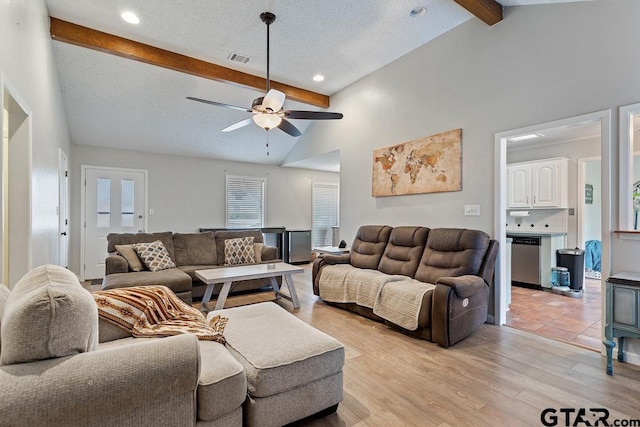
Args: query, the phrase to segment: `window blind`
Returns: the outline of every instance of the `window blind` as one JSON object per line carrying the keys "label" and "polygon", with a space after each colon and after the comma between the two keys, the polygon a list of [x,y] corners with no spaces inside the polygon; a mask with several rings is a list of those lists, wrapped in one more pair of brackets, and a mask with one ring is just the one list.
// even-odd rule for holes
{"label": "window blind", "polygon": [[339,184],[326,184],[314,183],[312,189],[312,243],[313,247],[324,246],[332,246],[332,228],[339,225]]}
{"label": "window blind", "polygon": [[262,178],[249,177],[226,175],[226,228],[259,228],[264,226],[264,191],[266,179]]}

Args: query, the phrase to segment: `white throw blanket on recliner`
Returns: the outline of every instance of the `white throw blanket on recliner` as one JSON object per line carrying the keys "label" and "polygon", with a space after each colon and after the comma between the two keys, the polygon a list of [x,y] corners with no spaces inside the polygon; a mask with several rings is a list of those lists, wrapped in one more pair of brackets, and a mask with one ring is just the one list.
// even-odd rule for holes
{"label": "white throw blanket on recliner", "polygon": [[436,286],[428,284],[400,275],[390,275],[374,270],[357,268],[347,264],[338,264],[324,267],[321,274],[319,284],[320,297],[325,301],[339,303],[354,303],[372,309],[374,313],[382,318],[409,330],[415,330],[418,326],[418,318],[422,305],[424,294]]}

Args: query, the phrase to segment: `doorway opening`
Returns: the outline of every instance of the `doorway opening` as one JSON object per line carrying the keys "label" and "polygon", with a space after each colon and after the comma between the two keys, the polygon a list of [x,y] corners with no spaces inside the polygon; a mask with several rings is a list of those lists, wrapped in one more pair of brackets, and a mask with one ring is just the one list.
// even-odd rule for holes
{"label": "doorway opening", "polygon": [[31,268],[31,117],[27,107],[0,72],[0,99],[2,106],[2,144],[0,168],[1,194],[0,261],[0,276],[4,284],[12,286]]}
{"label": "doorway opening", "polygon": [[[568,175],[569,201],[562,209],[528,209],[527,229],[552,226],[560,229],[564,238],[563,246],[567,248],[579,247],[584,249],[587,240],[599,240],[601,249],[600,271],[609,271],[610,222],[610,111],[603,111],[496,134],[496,229],[496,237],[501,244],[495,292],[495,324],[510,324],[521,329],[569,342],[602,350],[601,341],[604,310],[601,296],[604,284],[601,280],[588,278],[583,282],[584,294],[582,298],[573,298],[540,289],[511,288],[510,272],[511,262],[507,255],[507,235],[516,222],[507,215],[509,208],[507,197],[507,163],[536,161],[548,158],[568,158],[569,171]],[[596,206],[593,198],[588,205],[585,195],[588,183],[592,189],[600,190]],[[587,177],[587,164],[599,162],[599,175],[594,179],[593,172]],[[516,142],[522,135],[536,135],[526,143]],[[549,278],[551,271],[539,271],[540,277]],[[555,262],[555,250],[545,256]],[[543,217],[542,226],[534,221]],[[599,208],[599,216],[593,212]],[[508,313],[511,304],[513,311]],[[528,310],[528,315],[521,315]]]}

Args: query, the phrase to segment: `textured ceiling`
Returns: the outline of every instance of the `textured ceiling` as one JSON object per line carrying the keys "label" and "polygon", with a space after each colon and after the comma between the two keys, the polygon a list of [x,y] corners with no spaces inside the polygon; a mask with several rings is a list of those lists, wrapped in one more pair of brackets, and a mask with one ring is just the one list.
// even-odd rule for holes
{"label": "textured ceiling", "polygon": [[[266,77],[266,26],[258,19],[261,12],[270,11],[276,14],[277,20],[271,27],[271,79],[324,94],[330,95],[469,19],[477,19],[451,0],[360,0],[356,1],[328,0],[314,2],[289,0],[267,1],[243,0],[47,0],[50,16],[259,76]],[[79,144],[279,165],[298,140],[276,129],[268,133],[253,125],[228,133],[219,132],[226,126],[249,117],[249,113],[196,103],[184,98],[190,96],[248,107],[262,92],[212,81],[90,50],[54,41],[54,52],[58,66],[72,141]],[[312,159],[297,166],[336,171],[336,153],[328,153],[315,163]],[[126,9],[134,12],[142,19],[139,25],[126,24],[119,16]],[[499,0],[504,6],[562,2],[543,0]],[[308,126],[332,126],[331,121],[315,122],[297,120],[292,122],[304,133]],[[248,64],[232,63],[225,58],[233,52],[253,58]],[[319,110],[304,104],[287,100],[286,109]],[[427,12],[423,17],[411,18],[409,13],[415,6],[426,6]],[[311,78],[318,73],[325,75],[325,81],[316,84]]]}

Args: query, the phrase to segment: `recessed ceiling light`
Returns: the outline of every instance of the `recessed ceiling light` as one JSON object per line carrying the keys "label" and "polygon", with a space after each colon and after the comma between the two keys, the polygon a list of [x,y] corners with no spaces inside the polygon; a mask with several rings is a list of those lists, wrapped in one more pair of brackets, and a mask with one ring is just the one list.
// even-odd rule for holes
{"label": "recessed ceiling light", "polygon": [[121,14],[122,19],[127,22],[131,24],[138,24],[140,21],[136,14],[130,11],[126,11]]}
{"label": "recessed ceiling light", "polygon": [[515,142],[519,141],[523,141],[538,138],[540,138],[542,135],[535,133],[533,134],[527,134],[510,138],[508,139],[511,141]]}
{"label": "recessed ceiling light", "polygon": [[415,8],[411,10],[410,15],[412,17],[416,17],[423,16],[426,12],[426,8],[422,6],[418,6],[420,7],[415,7]]}
{"label": "recessed ceiling light", "polygon": [[319,74],[318,74],[313,77],[313,81],[320,82],[324,80],[324,76],[323,76]]}

